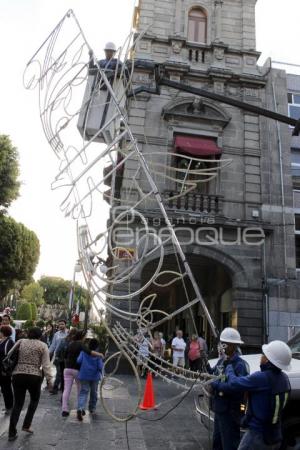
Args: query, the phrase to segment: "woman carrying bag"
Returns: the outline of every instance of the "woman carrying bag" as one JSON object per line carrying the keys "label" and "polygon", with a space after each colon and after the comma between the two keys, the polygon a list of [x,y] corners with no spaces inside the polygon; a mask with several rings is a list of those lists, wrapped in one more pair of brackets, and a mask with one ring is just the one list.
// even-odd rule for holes
{"label": "woman carrying bag", "polygon": [[51,367],[48,348],[46,344],[40,341],[43,332],[37,327],[32,327],[28,333],[28,339],[22,339],[18,341],[8,354],[11,354],[17,350],[18,352],[18,360],[12,374],[12,382],[14,394],[14,404],[10,419],[9,432],[8,440],[13,442],[17,437],[17,425],[21,411],[23,407],[27,391],[29,392],[30,398],[30,402],[23,423],[22,430],[28,433],[32,434],[31,424],[40,399],[42,376],[41,367],[48,382],[48,389],[51,384],[52,378]]}
{"label": "woman carrying bag", "polygon": [[0,329],[0,385],[3,396],[5,407],[4,413],[8,415],[13,406],[13,395],[11,383],[11,375],[5,373],[3,369],[2,362],[4,360],[8,353],[15,344],[11,338],[12,331],[10,326],[1,326]]}

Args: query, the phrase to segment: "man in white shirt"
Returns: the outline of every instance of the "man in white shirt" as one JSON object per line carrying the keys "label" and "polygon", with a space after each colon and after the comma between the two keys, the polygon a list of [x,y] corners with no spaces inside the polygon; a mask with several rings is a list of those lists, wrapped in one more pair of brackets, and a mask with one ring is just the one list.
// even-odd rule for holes
{"label": "man in white shirt", "polygon": [[184,340],[183,339],[183,333],[181,330],[177,330],[176,335],[176,337],[172,339],[173,360],[173,365],[177,367],[178,366],[184,367],[185,365],[185,352],[186,344]]}

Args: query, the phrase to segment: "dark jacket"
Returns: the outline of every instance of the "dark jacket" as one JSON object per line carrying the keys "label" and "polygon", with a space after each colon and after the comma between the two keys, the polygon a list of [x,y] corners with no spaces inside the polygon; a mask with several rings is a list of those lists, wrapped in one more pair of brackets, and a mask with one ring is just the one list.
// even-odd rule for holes
{"label": "dark jacket", "polygon": [[290,389],[290,384],[287,375],[270,363],[261,366],[261,371],[247,376],[237,377],[231,364],[226,369],[227,382],[223,383],[218,381],[213,383],[216,390],[225,392],[229,395],[244,392],[248,392],[248,405],[246,417],[246,426],[256,431],[266,434],[268,433],[272,435],[273,443],[281,441],[281,413],[286,403]]}
{"label": "dark jacket", "polygon": [[[2,361],[6,356],[7,354],[14,345],[14,344],[13,340],[9,337],[0,342],[0,369],[1,367]],[[1,372],[0,374],[1,376]]]}
{"label": "dark jacket", "polygon": [[87,354],[91,356],[91,350],[90,350],[80,341],[73,341],[75,342],[70,342],[65,351],[65,368],[67,368],[79,370],[81,365],[77,363],[77,359],[82,351]]}
{"label": "dark jacket", "polygon": [[53,340],[54,332],[52,333],[43,333],[42,338],[41,336],[41,341],[47,344],[48,348],[51,346]]}
{"label": "dark jacket", "polygon": [[[214,389],[213,405],[213,412],[222,414],[231,413],[237,416],[237,420],[239,420],[240,408],[241,404],[244,399],[244,395],[240,392],[229,392],[225,390],[219,389]],[[242,359],[237,352],[228,360],[224,361],[224,359],[220,358],[217,364],[210,372],[216,375],[220,375],[223,374],[222,380],[225,381],[226,377],[226,365],[229,364],[237,377],[242,377],[248,374],[248,370],[246,362]],[[216,384],[214,382],[213,387],[215,388]]]}

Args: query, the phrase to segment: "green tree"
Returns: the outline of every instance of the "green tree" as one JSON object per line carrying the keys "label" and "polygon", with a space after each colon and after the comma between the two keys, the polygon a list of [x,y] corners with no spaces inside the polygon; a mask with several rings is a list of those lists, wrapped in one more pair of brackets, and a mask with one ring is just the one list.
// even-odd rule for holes
{"label": "green tree", "polygon": [[17,315],[17,320],[32,320],[32,312],[31,305],[27,302],[22,302],[17,305],[17,312],[16,317]]}
{"label": "green tree", "polygon": [[31,313],[32,319],[33,321],[37,319],[37,315],[38,313],[36,304],[31,302],[30,304],[29,302],[31,309]]}
{"label": "green tree", "polygon": [[22,224],[18,223],[13,219],[5,215],[0,213],[0,299],[4,297],[16,281],[23,281],[29,283],[36,268],[39,258],[40,251],[39,246],[39,241],[35,233],[28,229]]}
{"label": "green tree", "polygon": [[38,282],[42,287],[44,291],[44,298],[46,304],[55,304],[68,305],[69,294],[71,285],[71,282],[58,277],[48,277],[46,276],[41,278]]}
{"label": "green tree", "polygon": [[[46,304],[59,304],[63,305],[68,306],[70,293],[72,282],[58,277],[50,277],[44,276],[37,282],[42,286],[44,290],[44,299]],[[80,286],[78,283],[75,283],[74,302],[74,306],[79,299],[81,309],[84,309],[85,302],[88,297],[88,291]]]}
{"label": "green tree", "polygon": [[5,135],[0,135],[0,207],[5,208],[9,207],[12,202],[18,197],[19,193],[20,183],[18,180],[19,173],[18,154],[17,149],[13,146],[9,137]]}
{"label": "green tree", "polygon": [[44,297],[43,299],[44,291],[44,290],[42,286],[37,282],[32,282],[31,284],[25,285],[21,292],[21,298],[25,300],[30,303],[34,303],[38,306],[39,306],[44,303]]}

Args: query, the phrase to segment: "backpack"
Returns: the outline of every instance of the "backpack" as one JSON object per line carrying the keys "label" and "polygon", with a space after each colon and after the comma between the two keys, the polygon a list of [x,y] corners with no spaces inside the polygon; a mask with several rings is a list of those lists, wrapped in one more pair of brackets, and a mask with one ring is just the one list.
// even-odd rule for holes
{"label": "backpack", "polygon": [[1,372],[2,376],[11,377],[14,370],[18,362],[19,350],[19,345],[14,347],[16,348],[13,350],[14,346],[9,352],[7,352],[7,348],[8,344],[11,340],[12,339],[8,338],[5,344],[4,351],[5,356],[3,360],[1,362]]}

